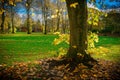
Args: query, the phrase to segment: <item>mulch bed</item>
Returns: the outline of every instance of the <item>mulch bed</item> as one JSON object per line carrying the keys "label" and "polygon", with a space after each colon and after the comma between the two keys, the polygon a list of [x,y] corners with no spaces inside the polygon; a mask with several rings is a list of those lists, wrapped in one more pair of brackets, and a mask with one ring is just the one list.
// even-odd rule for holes
{"label": "mulch bed", "polygon": [[82,63],[76,63],[76,62],[64,59],[52,58],[48,58],[46,59],[41,59],[40,61],[36,62],[36,66],[34,67],[29,68],[29,66],[25,64],[21,63],[15,65],[11,67],[6,67],[2,65],[0,67],[0,80],[120,80],[120,63],[116,63],[111,61],[101,60],[96,60],[99,61],[90,68],[84,64]]}

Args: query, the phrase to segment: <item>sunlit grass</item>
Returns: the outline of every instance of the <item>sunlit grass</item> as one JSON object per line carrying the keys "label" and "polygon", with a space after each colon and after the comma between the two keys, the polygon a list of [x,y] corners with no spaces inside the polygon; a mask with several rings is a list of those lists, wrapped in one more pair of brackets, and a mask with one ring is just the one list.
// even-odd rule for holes
{"label": "sunlit grass", "polygon": [[42,58],[52,57],[56,55],[56,51],[57,51],[59,47],[64,46],[62,47],[67,47],[67,45],[63,44],[62,44],[58,46],[54,46],[52,43],[54,39],[55,38],[58,36],[54,35],[50,35],[52,34],[45,35],[37,33],[34,33],[29,35],[25,33],[19,33],[15,34],[6,34],[0,35],[0,63],[4,63],[9,64],[16,62],[22,62],[20,61],[25,62],[32,61],[41,59]]}
{"label": "sunlit grass", "polygon": [[[56,39],[57,35],[50,34],[46,35],[44,35],[40,33],[33,33],[29,35],[26,33],[17,33],[15,34],[0,34],[0,64],[4,64],[3,63],[7,64],[11,64],[17,62],[30,62],[38,60],[42,58],[46,58],[55,56],[57,54],[56,51],[61,47],[68,47],[68,45],[64,43],[61,44],[57,46],[55,46],[52,44],[55,37]],[[99,41],[100,42],[95,45],[98,47],[100,47],[101,46],[106,48],[110,50],[107,54],[95,54],[94,57],[96,58],[100,58],[109,60],[113,60],[118,61],[120,57],[120,38],[109,37],[105,37],[101,36]]]}
{"label": "sunlit grass", "polygon": [[100,47],[101,46],[109,50],[107,53],[97,54],[92,55],[96,58],[104,59],[108,60],[115,61],[119,62],[120,58],[120,37],[110,37],[104,36],[100,36],[99,39],[99,43],[96,44],[97,47]]}

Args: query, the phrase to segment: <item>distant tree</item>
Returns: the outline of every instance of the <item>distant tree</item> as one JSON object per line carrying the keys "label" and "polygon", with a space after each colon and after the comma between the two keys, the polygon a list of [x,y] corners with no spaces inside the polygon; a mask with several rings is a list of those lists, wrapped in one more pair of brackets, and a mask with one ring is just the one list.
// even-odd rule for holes
{"label": "distant tree", "polygon": [[112,12],[109,12],[107,17],[104,18],[105,27],[104,31],[106,32],[113,33],[111,34],[115,33],[119,33],[120,35],[120,20],[119,16],[120,18],[120,13],[119,13],[115,11],[110,11]]}
{"label": "distant tree", "polygon": [[12,29],[12,33],[15,33],[14,20],[15,11],[14,10],[14,6],[16,6],[15,1],[16,0],[10,0],[9,3],[9,4],[11,11],[10,9],[11,13],[11,23]]}
{"label": "distant tree", "polygon": [[30,11],[32,4],[33,0],[26,0],[26,4],[27,14],[27,33],[30,34],[31,34],[32,30],[31,26],[30,25]]}
{"label": "distant tree", "polygon": [[0,1],[1,6],[0,10],[2,11],[0,11],[2,16],[1,19],[2,23],[1,21],[1,32],[4,33],[4,29],[5,17],[5,12],[6,14],[5,9],[5,5],[7,4],[7,0],[4,0]]}

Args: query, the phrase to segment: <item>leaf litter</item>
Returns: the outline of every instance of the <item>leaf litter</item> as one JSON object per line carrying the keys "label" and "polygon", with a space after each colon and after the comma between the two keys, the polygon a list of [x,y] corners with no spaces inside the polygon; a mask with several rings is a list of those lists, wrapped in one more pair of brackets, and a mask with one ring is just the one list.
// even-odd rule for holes
{"label": "leaf litter", "polygon": [[0,65],[0,80],[120,80],[120,63],[110,61],[102,60],[99,59],[97,63],[93,65],[94,66],[90,68],[82,63],[79,63],[73,62],[69,60],[68,61],[65,59],[52,58],[48,58],[46,59],[42,59],[34,63],[34,66],[31,66],[29,65],[33,63],[17,63],[9,67],[4,64]]}

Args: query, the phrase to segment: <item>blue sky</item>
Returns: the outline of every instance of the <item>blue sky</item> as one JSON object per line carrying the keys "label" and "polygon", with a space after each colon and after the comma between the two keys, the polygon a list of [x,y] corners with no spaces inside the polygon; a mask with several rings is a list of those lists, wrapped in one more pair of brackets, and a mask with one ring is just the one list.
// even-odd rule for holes
{"label": "blue sky", "polygon": [[[116,8],[120,8],[120,0],[96,0],[95,6],[96,5],[98,9],[105,9],[103,10],[107,9]],[[16,6],[16,12],[20,14],[21,16],[26,14],[26,9],[20,4]],[[36,14],[35,17],[34,15],[35,19],[41,18],[41,12],[39,8],[35,8],[37,9],[32,12]],[[50,0],[53,1],[57,1],[55,0]],[[88,0],[88,1],[89,1],[90,0]],[[103,2],[100,2],[101,1]],[[32,13],[31,12],[31,14],[32,14]],[[37,16],[36,17],[36,15],[37,15]],[[38,16],[40,17],[37,17]]]}
{"label": "blue sky", "polygon": [[[120,8],[120,0],[96,0],[97,4],[95,5],[100,9],[107,9]],[[101,1],[103,2],[100,2]]]}

